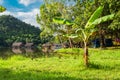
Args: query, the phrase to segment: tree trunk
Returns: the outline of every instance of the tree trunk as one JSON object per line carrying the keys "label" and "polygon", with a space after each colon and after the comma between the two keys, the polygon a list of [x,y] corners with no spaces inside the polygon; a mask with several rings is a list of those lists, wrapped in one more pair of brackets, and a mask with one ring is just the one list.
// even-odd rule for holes
{"label": "tree trunk", "polygon": [[88,54],[88,49],[86,41],[84,44],[85,44],[84,49],[84,63],[87,68],[89,64],[88,59],[89,61]]}
{"label": "tree trunk", "polygon": [[100,46],[101,48],[105,48],[105,41],[104,32],[100,31]]}
{"label": "tree trunk", "polygon": [[60,43],[61,44],[62,44],[62,40],[60,36],[58,36]]}
{"label": "tree trunk", "polygon": [[70,38],[68,39],[69,41],[70,48],[74,47],[72,45],[72,40]]}

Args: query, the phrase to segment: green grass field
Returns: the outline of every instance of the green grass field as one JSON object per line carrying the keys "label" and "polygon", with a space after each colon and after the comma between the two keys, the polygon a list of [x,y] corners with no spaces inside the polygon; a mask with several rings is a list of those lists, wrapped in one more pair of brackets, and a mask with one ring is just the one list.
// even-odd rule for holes
{"label": "green grass field", "polygon": [[[0,80],[120,80],[120,49],[107,49],[103,50],[97,49],[90,49],[89,53],[90,59],[90,64],[89,68],[84,67],[83,58],[82,53],[83,55],[83,51],[81,48],[79,51],[80,56],[77,55],[75,59],[74,56],[75,55],[69,55],[69,52],[67,54],[67,56],[64,55],[60,58],[56,56],[46,58],[46,57],[32,59],[20,56],[13,56],[10,58],[6,60],[0,59]],[[66,51],[70,51],[68,50],[70,49],[66,50]],[[75,52],[74,50],[73,52]]]}

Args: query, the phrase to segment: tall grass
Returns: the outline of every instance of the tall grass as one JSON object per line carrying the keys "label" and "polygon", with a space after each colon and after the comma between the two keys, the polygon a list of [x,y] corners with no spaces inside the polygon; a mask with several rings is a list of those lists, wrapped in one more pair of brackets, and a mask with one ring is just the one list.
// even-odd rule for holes
{"label": "tall grass", "polygon": [[[38,58],[32,59],[24,57],[19,55],[13,56],[6,60],[0,59],[0,80],[86,80],[84,79],[91,80],[120,80],[120,49],[108,49],[104,50],[96,49],[90,49],[90,64],[89,68],[85,68],[83,64],[83,55],[82,57],[83,52],[81,48],[79,51],[75,51],[77,50],[75,49],[67,49],[66,52],[69,57],[64,56],[64,50],[60,50],[56,52],[56,54],[60,54],[62,55],[60,59],[58,56]],[[70,53],[75,53],[78,52],[79,55],[78,54],[76,58]]]}

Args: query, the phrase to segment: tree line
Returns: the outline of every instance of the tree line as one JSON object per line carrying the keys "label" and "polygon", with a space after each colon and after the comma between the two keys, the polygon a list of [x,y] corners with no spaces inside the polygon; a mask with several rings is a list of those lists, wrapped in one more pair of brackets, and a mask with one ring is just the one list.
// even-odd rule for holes
{"label": "tree line", "polygon": [[22,42],[24,43],[31,42],[37,45],[39,44],[46,43],[44,42],[49,41],[45,38],[41,39],[39,35],[41,32],[41,30],[37,27],[33,26],[29,24],[27,24],[24,22],[23,22],[20,20],[10,15],[3,15],[1,16],[0,17],[0,47],[11,47],[12,43],[17,42]]}

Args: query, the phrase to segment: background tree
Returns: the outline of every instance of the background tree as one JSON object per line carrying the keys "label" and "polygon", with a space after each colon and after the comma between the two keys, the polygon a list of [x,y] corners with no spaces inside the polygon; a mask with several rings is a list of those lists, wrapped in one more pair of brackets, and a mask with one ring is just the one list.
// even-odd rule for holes
{"label": "background tree", "polygon": [[113,21],[110,25],[109,28],[111,32],[110,34],[115,38],[120,38],[119,35],[120,37],[120,1],[118,0],[108,0],[109,5],[110,3],[109,8],[111,13],[115,13],[115,17]]}
{"label": "background tree", "polygon": [[[40,8],[40,15],[41,16],[37,15],[37,22],[41,25],[42,33],[39,35],[43,36],[41,35],[47,36],[51,35],[55,37],[58,37],[57,40],[58,38],[61,43],[65,41],[62,41],[68,37],[63,36],[63,34],[66,34],[71,32],[73,30],[69,29],[71,28],[65,25],[54,24],[52,20],[54,18],[60,17],[68,19],[72,19],[72,17],[70,9],[71,7],[66,5],[66,1],[68,0],[64,1],[54,0],[45,0],[45,4],[43,4]],[[68,40],[71,45],[71,41],[69,38]]]}

